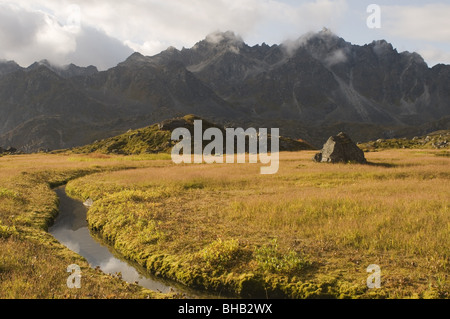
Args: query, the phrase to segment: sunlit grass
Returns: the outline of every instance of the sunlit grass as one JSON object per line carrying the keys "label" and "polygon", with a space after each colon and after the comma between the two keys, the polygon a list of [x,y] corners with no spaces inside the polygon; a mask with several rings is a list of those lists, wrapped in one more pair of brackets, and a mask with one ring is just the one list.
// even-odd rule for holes
{"label": "sunlit grass", "polygon": [[[25,155],[21,156],[5,156],[0,159],[0,299],[19,299],[90,298],[154,298],[169,297],[126,283],[119,279],[90,268],[87,261],[58,243],[46,230],[57,215],[58,205],[57,197],[50,187],[64,184],[69,180],[89,174],[120,169],[133,168],[132,164],[127,166],[121,160],[104,162],[100,160],[73,163],[66,155]],[[67,284],[67,266],[76,263],[82,268],[82,289],[68,289]]]}
{"label": "sunlit grass", "polygon": [[125,156],[111,156],[111,155],[92,153],[94,154],[80,155],[73,155],[67,159],[72,162],[92,162],[107,161],[118,162],[149,161],[162,160],[164,161],[171,160],[171,155],[167,153],[153,154],[148,154]]}
{"label": "sunlit grass", "polygon": [[[57,214],[57,197],[50,188],[68,182],[67,193],[82,200],[93,198],[94,204],[88,215],[90,225],[108,239],[125,256],[136,261],[151,271],[194,287],[233,292],[245,297],[279,297],[448,298],[450,288],[449,271],[450,224],[449,199],[450,159],[433,150],[394,150],[367,154],[370,165],[320,164],[311,161],[314,152],[282,153],[279,173],[274,175],[260,175],[260,164],[173,164],[169,155],[112,156],[101,154],[76,155],[72,154],[8,156],[0,158],[0,298],[137,298],[155,295],[90,269],[86,261],[57,243],[45,230]],[[72,263],[79,263],[86,275],[83,289],[79,291],[67,290],[67,266]],[[382,270],[382,289],[370,290],[366,288],[367,266],[378,263]]]}
{"label": "sunlit grass", "polygon": [[[90,224],[112,242],[119,251],[155,272],[191,285],[209,288],[227,288],[234,292],[252,296],[264,292],[265,296],[317,297],[322,296],[347,297],[448,297],[449,289],[448,275],[450,238],[449,195],[450,166],[448,158],[436,156],[434,151],[400,150],[367,154],[370,165],[339,164],[335,165],[312,163],[313,152],[282,153],[279,174],[261,176],[257,164],[171,165],[139,168],[134,170],[95,174],[70,182],[68,192],[81,199],[94,198],[96,202],[88,215]],[[374,291],[368,290],[364,283],[368,275],[365,269],[371,264],[379,264],[384,272],[384,288]],[[258,253],[275,239],[277,243],[276,250],[280,255]],[[215,251],[223,254],[199,258]],[[286,267],[292,267],[298,271],[286,271]]]}

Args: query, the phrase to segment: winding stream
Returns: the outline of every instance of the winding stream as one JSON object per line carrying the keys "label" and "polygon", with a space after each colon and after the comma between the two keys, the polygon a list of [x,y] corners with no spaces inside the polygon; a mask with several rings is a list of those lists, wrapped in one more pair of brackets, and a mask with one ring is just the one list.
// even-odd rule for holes
{"label": "winding stream", "polygon": [[155,291],[159,291],[163,293],[175,292],[184,294],[189,298],[217,298],[217,296],[212,296],[189,290],[176,284],[155,277],[145,272],[143,268],[121,258],[113,249],[91,234],[86,219],[87,208],[82,203],[67,196],[65,191],[65,187],[54,189],[60,200],[59,213],[53,226],[49,228],[49,233],[55,237],[58,241],[73,251],[86,258],[91,267],[95,268],[98,267],[105,273],[114,275],[120,273],[125,281],[131,283],[136,283],[145,288]]}

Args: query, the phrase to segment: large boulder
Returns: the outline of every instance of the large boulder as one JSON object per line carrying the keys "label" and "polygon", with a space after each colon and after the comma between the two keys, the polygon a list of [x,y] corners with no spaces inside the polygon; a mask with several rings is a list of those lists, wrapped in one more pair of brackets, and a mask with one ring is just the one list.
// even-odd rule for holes
{"label": "large boulder", "polygon": [[315,155],[314,159],[316,162],[337,163],[343,163],[352,162],[364,164],[367,163],[364,153],[351,139],[347,134],[341,132],[338,135],[330,137],[324,146],[321,152]]}

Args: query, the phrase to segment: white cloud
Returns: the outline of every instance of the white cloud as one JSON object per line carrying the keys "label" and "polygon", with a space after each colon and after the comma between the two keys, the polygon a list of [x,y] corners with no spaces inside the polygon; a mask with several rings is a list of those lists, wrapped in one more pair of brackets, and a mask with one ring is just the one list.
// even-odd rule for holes
{"label": "white cloud", "polygon": [[383,26],[387,33],[405,38],[439,42],[445,42],[449,43],[450,35],[450,4],[430,4],[422,6],[382,6]]}
{"label": "white cloud", "polygon": [[35,38],[35,45],[40,49],[47,48],[45,54],[50,54],[47,52],[48,48],[52,48],[51,53],[52,57],[58,59],[58,60],[67,54],[74,51],[76,48],[76,43],[75,38],[60,25],[56,20],[49,16],[43,16],[44,24],[37,30]]}
{"label": "white cloud", "polygon": [[11,5],[0,4],[0,41],[2,48],[8,47],[21,48],[33,41],[36,34],[36,30],[44,24],[41,16],[33,12],[20,12],[20,7]]}
{"label": "white cloud", "polygon": [[143,43],[136,43],[132,41],[128,40],[125,40],[125,44],[136,52],[139,52],[145,55],[153,55],[153,53],[160,52],[166,49],[167,49],[167,45],[162,42],[158,40],[150,41],[146,41]]}
{"label": "white cloud", "polygon": [[20,63],[30,64],[37,60],[46,58],[57,63],[61,62],[61,58],[75,48],[75,42],[57,22],[54,18],[39,11],[28,11],[18,6],[6,4],[0,4],[0,57],[6,59],[13,59]]}
{"label": "white cloud", "polygon": [[61,18],[52,14],[50,10],[46,11],[16,4],[4,3],[0,2],[0,59],[13,60],[25,67],[37,61],[46,59],[57,65],[76,63],[82,66],[94,64],[102,70],[118,63],[131,54],[132,50],[116,39],[110,37],[104,32],[95,28],[82,24],[78,27],[67,24],[69,16],[61,22]]}
{"label": "white cloud", "polygon": [[[242,36],[246,42],[251,44],[256,42],[279,43],[288,38],[295,38],[311,30],[316,31],[325,26],[337,27],[347,7],[347,0],[310,0],[301,2],[278,0],[137,0],[124,1],[86,0],[69,1],[39,0],[35,1],[21,0],[15,1],[15,12],[11,12],[11,5],[4,1],[0,0],[0,53],[0,57],[18,60],[23,63],[46,58],[57,63],[67,63],[67,57],[76,58],[82,65],[94,64],[102,54],[109,54],[108,66],[114,66],[115,61],[125,60],[128,47],[150,56],[156,54],[170,46],[180,47],[190,47],[210,33],[218,30],[223,31],[231,30]],[[76,34],[67,21],[73,21],[74,8],[79,8],[81,31]],[[102,48],[100,44],[89,50],[87,43],[95,44],[94,39],[108,46]],[[85,43],[84,47],[80,49],[80,43]],[[20,53],[19,48],[25,49]],[[7,36],[14,33],[14,37]]]}
{"label": "white cloud", "polygon": [[391,39],[391,43],[402,43],[401,48],[410,51],[414,51],[422,55],[430,67],[438,63],[445,63],[450,64],[450,5],[441,3],[428,4],[422,5],[407,5],[401,6],[395,5],[390,5],[382,6],[382,33]]}
{"label": "white cloud", "polygon": [[442,63],[450,64],[450,52],[431,46],[426,46],[425,48],[421,49],[418,50],[418,53],[426,60],[429,65],[429,66],[433,66],[437,64]]}
{"label": "white cloud", "polygon": [[[327,27],[339,35],[342,28],[351,24],[349,18],[361,19],[367,17],[365,8],[355,10],[354,0],[214,0],[138,0],[120,1],[92,0],[19,0],[12,2],[8,0],[0,0],[0,59],[14,60],[25,66],[38,60],[47,59],[57,64],[75,63],[81,65],[97,65],[101,70],[113,66],[126,59],[134,50],[146,55],[154,55],[171,46],[178,48],[191,47],[212,32],[232,30],[251,45],[259,43],[278,44],[287,40],[296,43],[299,37],[311,31],[315,32]],[[382,28],[379,34],[390,40],[397,47],[406,47],[409,51],[421,52],[430,64],[440,62],[449,63],[450,41],[450,3],[416,5],[382,5]],[[353,30],[350,36],[357,34],[369,44],[373,39],[373,33],[363,27]],[[350,4],[354,5],[353,10],[348,9]]]}
{"label": "white cloud", "polygon": [[345,51],[341,49],[338,49],[333,52],[327,57],[326,57],[324,61],[326,65],[330,67],[340,63],[343,63],[347,61],[348,59],[348,57]]}

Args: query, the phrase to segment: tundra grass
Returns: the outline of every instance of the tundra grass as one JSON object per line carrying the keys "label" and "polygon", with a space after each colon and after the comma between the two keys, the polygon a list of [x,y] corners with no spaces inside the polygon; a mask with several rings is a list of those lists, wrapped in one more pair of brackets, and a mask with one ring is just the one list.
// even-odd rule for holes
{"label": "tundra grass", "polygon": [[[125,171],[103,172],[73,180],[66,187],[70,195],[82,200],[92,198],[95,204],[88,212],[88,224],[113,245],[124,256],[137,262],[155,274],[178,281],[191,287],[246,297],[273,298],[449,298],[450,286],[449,272],[450,222],[449,208],[450,188],[450,160],[431,150],[392,150],[366,154],[370,165],[312,163],[313,152],[281,153],[280,172],[274,175],[260,175],[258,164],[176,165],[169,163]],[[374,264],[381,267],[381,289],[369,289],[367,268]]]}
{"label": "tundra grass", "polygon": [[[55,240],[47,231],[58,212],[58,200],[51,188],[63,184],[72,179],[93,173],[106,172],[134,167],[124,165],[122,161],[106,161],[101,158],[92,161],[75,163],[69,159],[74,157],[62,155],[24,155],[22,156],[5,156],[0,159],[0,299],[41,299],[92,298],[96,299],[119,298],[168,298],[170,295],[162,295],[122,281],[118,277],[107,275],[98,270],[91,269],[85,259],[72,252]],[[81,289],[68,289],[67,284],[68,274],[67,269],[72,263],[81,266],[82,276]],[[91,159],[96,156],[86,156]]]}

